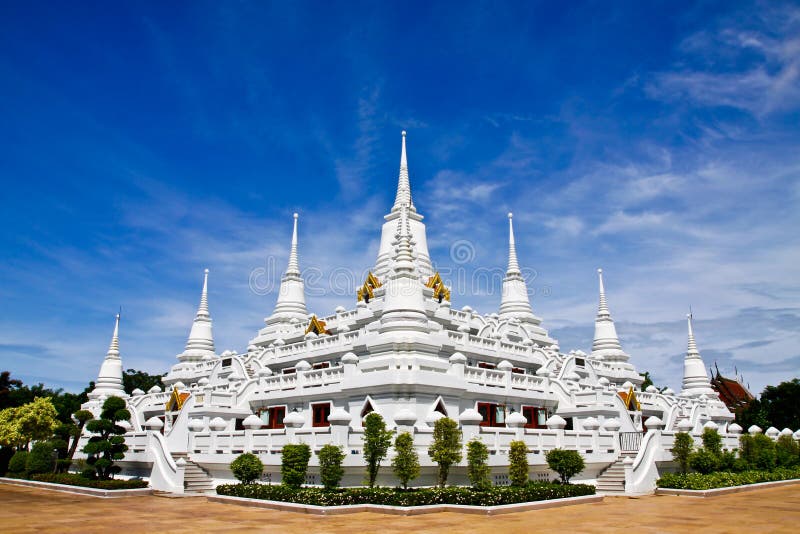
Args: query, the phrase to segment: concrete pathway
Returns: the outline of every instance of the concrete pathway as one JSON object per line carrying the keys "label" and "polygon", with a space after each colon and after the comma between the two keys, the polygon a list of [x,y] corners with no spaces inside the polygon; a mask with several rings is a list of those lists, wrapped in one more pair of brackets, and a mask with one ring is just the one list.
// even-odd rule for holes
{"label": "concrete pathway", "polygon": [[0,531],[9,533],[26,532],[67,532],[131,534],[141,532],[177,533],[186,532],[300,532],[304,534],[329,533],[362,534],[376,532],[382,534],[444,532],[448,534],[534,532],[622,532],[639,534],[653,532],[697,533],[706,532],[797,532],[800,524],[800,486],[790,486],[704,499],[688,497],[650,496],[636,498],[606,497],[605,502],[491,517],[485,517],[448,513],[408,517],[388,516],[370,513],[326,517],[248,508],[228,504],[210,503],[203,497],[177,499],[152,496],[106,499],[0,484]]}

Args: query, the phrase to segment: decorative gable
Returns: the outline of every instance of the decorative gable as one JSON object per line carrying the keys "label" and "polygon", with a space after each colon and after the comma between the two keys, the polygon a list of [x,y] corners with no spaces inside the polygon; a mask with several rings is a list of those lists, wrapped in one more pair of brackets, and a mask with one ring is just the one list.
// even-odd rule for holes
{"label": "decorative gable", "polygon": [[433,275],[435,276],[430,277],[427,283],[426,282],[426,287],[433,289],[433,297],[440,303],[444,300],[450,301],[450,290],[444,284],[438,271]]}
{"label": "decorative gable", "polygon": [[174,411],[180,411],[182,408],[186,400],[190,396],[189,392],[180,393],[177,388],[174,388],[171,395],[169,399],[165,405],[165,411],[169,412]]}
{"label": "decorative gable", "polygon": [[325,328],[326,324],[325,322],[320,320],[314,315],[313,315],[305,332],[307,334],[311,332],[315,333],[316,335],[327,334],[331,333]]}

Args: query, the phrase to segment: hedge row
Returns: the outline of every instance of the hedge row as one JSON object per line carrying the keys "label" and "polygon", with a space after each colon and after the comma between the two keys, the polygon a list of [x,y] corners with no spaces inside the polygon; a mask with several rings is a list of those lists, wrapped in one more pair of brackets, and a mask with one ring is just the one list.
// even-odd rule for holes
{"label": "hedge row", "polygon": [[124,480],[120,479],[104,480],[89,479],[77,474],[69,473],[61,473],[57,474],[51,473],[34,475],[30,478],[36,481],[61,484],[86,487],[107,490],[140,489],[148,487],[148,482],[141,480]]}
{"label": "hedge row", "polygon": [[333,490],[327,490],[320,488],[293,488],[283,485],[243,484],[217,486],[217,494],[224,495],[323,506],[366,504],[405,506],[418,506],[438,504],[453,504],[483,506],[490,506],[589,495],[595,494],[595,486],[582,484],[566,485],[533,482],[523,487],[496,487],[480,491],[462,487],[400,489],[392,488],[344,488]]}
{"label": "hedge row", "polygon": [[746,471],[737,473],[729,472],[717,472],[705,475],[698,473],[683,474],[675,473],[665,473],[657,482],[657,486],[661,488],[703,490],[783,480],[800,479],[800,468],[779,468],[772,471]]}

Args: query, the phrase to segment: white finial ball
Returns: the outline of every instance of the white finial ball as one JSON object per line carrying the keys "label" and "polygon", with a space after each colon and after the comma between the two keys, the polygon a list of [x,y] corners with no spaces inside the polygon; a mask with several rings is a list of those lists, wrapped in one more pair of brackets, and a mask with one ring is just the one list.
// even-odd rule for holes
{"label": "white finial ball", "polygon": [[299,216],[298,213],[294,212],[296,213],[293,213],[293,217],[294,219],[298,219]]}
{"label": "white finial ball", "polygon": [[209,269],[207,267],[204,271],[205,274],[208,274],[209,273]]}
{"label": "white finial ball", "polygon": [[602,268],[598,268],[597,270],[598,274],[602,274],[603,270],[602,272]]}
{"label": "white finial ball", "polygon": [[513,214],[512,212],[508,212],[508,218],[511,219],[513,218]]}
{"label": "white finial ball", "polygon": [[689,319],[691,319],[691,314],[686,313],[688,314],[685,316]]}
{"label": "white finial ball", "polygon": [[407,133],[406,132],[405,130],[402,130],[401,135],[405,137]]}

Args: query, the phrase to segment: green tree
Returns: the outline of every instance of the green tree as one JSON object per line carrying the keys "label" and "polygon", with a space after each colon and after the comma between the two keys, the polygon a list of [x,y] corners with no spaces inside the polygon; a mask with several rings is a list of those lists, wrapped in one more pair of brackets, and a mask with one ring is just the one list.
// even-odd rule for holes
{"label": "green tree", "polygon": [[0,410],[2,410],[13,406],[11,403],[13,398],[12,391],[17,390],[22,387],[23,384],[21,380],[17,379],[12,379],[10,371],[2,371],[0,374]]}
{"label": "green tree", "polygon": [[26,472],[28,475],[53,472],[55,462],[54,453],[54,449],[49,441],[41,441],[34,444],[26,460]]}
{"label": "green tree", "polygon": [[489,451],[486,445],[476,437],[467,443],[467,475],[473,487],[478,490],[484,490],[490,487],[491,483],[489,479],[490,469],[488,463]]}
{"label": "green tree", "polygon": [[151,375],[143,371],[132,369],[127,369],[123,374],[123,387],[126,393],[132,394],[133,390],[138,388],[139,389],[146,392],[154,386],[157,385],[161,387],[163,375]]}
{"label": "green tree", "polygon": [[683,432],[678,432],[675,435],[672,453],[674,460],[678,463],[683,474],[687,473],[689,466],[689,460],[694,448],[694,441],[690,434]]}
{"label": "green tree", "polygon": [[420,471],[419,458],[413,444],[413,436],[408,432],[403,432],[396,437],[394,445],[396,455],[392,460],[393,471],[395,475],[400,481],[402,486],[407,489],[408,482],[418,477]]}
{"label": "green tree", "polygon": [[49,398],[38,398],[23,406],[13,407],[0,411],[0,445],[12,447],[26,447],[32,441],[40,441],[49,438],[58,424],[56,411]]}
{"label": "green tree", "polygon": [[376,412],[371,412],[364,418],[364,447],[363,452],[367,467],[367,481],[370,487],[374,487],[375,482],[380,467],[380,463],[386,456],[392,440],[393,435],[392,431],[387,430],[384,420],[381,415]]}
{"label": "green tree", "polygon": [[295,488],[299,488],[305,481],[309,461],[311,457],[311,448],[306,444],[286,444],[282,449],[281,470],[282,480],[282,484]]}
{"label": "green tree", "polygon": [[20,448],[28,442],[21,433],[18,421],[18,413],[21,407],[10,407],[0,411],[0,445],[11,448]]}
{"label": "green tree", "polygon": [[88,421],[92,420],[94,417],[92,413],[86,410],[78,410],[73,415],[74,421],[75,421],[72,434],[72,440],[68,452],[67,459],[71,462],[77,449],[83,429]]}
{"label": "green tree", "polygon": [[779,467],[793,467],[800,463],[800,448],[791,435],[781,435],[778,439],[775,445],[776,457],[776,465]]}
{"label": "green tree", "polygon": [[763,434],[758,434],[754,435],[742,435],[740,438],[740,457],[749,469],[760,470],[771,470],[775,468],[776,464],[776,445],[769,437]]}
{"label": "green tree", "polygon": [[794,378],[793,380],[780,383],[778,386],[767,386],[761,394],[760,401],[770,424],[778,428],[791,428],[795,429],[800,428],[800,411],[797,406],[800,406],[800,379]]}
{"label": "green tree", "polygon": [[95,469],[97,477],[101,479],[109,479],[121,469],[113,463],[124,458],[124,454],[128,449],[124,437],[126,430],[116,423],[123,421],[127,421],[131,418],[131,414],[126,408],[126,403],[122,398],[111,396],[104,402],[99,419],[91,419],[86,425],[87,430],[93,433],[83,450],[88,456],[87,463]]}
{"label": "green tree", "polygon": [[709,474],[718,470],[720,464],[719,457],[709,450],[703,447],[692,453],[689,458],[689,463],[692,469],[702,474]]}
{"label": "green tree", "polygon": [[511,485],[520,487],[527,485],[529,478],[529,467],[527,459],[527,447],[524,441],[515,440],[510,443],[509,460],[509,477],[511,481]]}
{"label": "green tree", "polygon": [[716,429],[708,428],[704,428],[702,438],[703,448],[705,449],[718,458],[722,455],[722,438]]}
{"label": "green tree", "polygon": [[238,480],[243,484],[251,484],[258,480],[262,475],[264,466],[260,459],[255,455],[251,453],[245,453],[239,455],[230,465],[231,471]]}
{"label": "green tree", "polygon": [[335,489],[339,484],[344,474],[342,463],[345,457],[341,447],[329,444],[322,447],[317,454],[319,460],[320,472],[320,479],[325,489],[330,490]]}
{"label": "green tree", "polygon": [[561,476],[561,479],[564,484],[569,484],[569,480],[575,475],[583,471],[585,464],[584,460],[578,451],[572,450],[565,450],[557,448],[549,451],[546,455],[546,460],[550,468]]}
{"label": "green tree", "polygon": [[642,391],[645,391],[647,387],[654,384],[651,378],[649,371],[647,371],[639,375],[643,377],[643,381],[640,387]]}
{"label": "green tree", "polygon": [[433,441],[428,450],[429,457],[439,466],[438,471],[438,481],[440,488],[446,485],[450,467],[462,460],[462,433],[455,421],[447,417],[443,417],[434,422]]}

